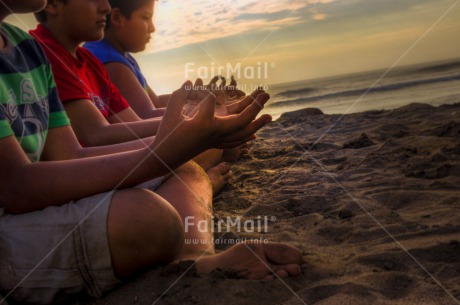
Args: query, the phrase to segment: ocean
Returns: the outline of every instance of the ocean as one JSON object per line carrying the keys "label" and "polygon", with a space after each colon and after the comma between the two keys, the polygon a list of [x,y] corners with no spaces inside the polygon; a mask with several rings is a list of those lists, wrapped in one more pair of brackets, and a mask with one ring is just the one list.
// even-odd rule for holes
{"label": "ocean", "polygon": [[384,76],[386,70],[368,72],[287,83],[268,86],[267,92],[272,96],[262,113],[271,114],[275,120],[279,118],[282,113],[310,107],[318,108],[327,114],[345,114],[365,111],[397,108],[412,103],[424,103],[432,105],[450,104],[460,102],[460,59],[454,61],[433,63],[395,68]]}

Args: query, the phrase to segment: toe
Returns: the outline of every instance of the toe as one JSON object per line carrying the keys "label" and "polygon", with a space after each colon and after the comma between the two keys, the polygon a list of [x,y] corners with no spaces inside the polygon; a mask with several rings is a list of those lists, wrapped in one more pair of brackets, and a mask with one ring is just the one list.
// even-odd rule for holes
{"label": "toe", "polygon": [[276,270],[276,275],[280,277],[281,278],[286,278],[290,276],[290,275],[286,270],[282,269],[277,271]]}
{"label": "toe", "polygon": [[225,162],[223,162],[219,165],[219,169],[221,174],[225,174],[229,172],[230,171],[230,167],[229,163]]}
{"label": "toe", "polygon": [[228,171],[223,175],[223,179],[224,181],[228,181],[233,175],[233,172],[230,170]]}
{"label": "toe", "polygon": [[274,243],[270,244],[264,245],[265,254],[268,260],[272,263],[276,265],[289,265],[291,264],[296,265],[301,265],[303,260],[299,250],[289,245],[280,243]]}
{"label": "toe", "polygon": [[261,279],[267,281],[271,281],[275,279],[276,278],[272,275],[268,275],[263,278]]}
{"label": "toe", "polygon": [[291,265],[286,265],[286,269],[285,269],[289,274],[291,276],[297,276],[301,274],[301,269],[300,265],[296,264],[289,264]]}

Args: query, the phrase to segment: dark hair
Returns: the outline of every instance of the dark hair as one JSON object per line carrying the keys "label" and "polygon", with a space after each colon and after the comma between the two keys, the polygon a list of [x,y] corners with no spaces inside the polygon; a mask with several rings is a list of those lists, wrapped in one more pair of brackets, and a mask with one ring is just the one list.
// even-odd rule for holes
{"label": "dark hair", "polygon": [[[125,17],[129,19],[132,13],[140,7],[153,0],[129,0],[131,1],[123,0],[109,0],[109,3],[112,8],[119,8],[121,12]],[[43,23],[47,21],[46,11],[42,10],[34,14],[36,19],[39,23]],[[107,18],[107,28],[110,23],[110,18]],[[64,2],[62,3],[67,3],[67,0],[58,0]],[[48,5],[52,0],[47,0]],[[158,1],[154,0],[152,1]]]}
{"label": "dark hair", "polygon": [[[39,23],[43,23],[47,21],[47,16],[45,11],[44,9],[38,12],[34,13],[36,19]],[[67,3],[67,0],[59,0],[62,1],[63,3]],[[53,0],[47,0],[47,4],[48,4]]]}
{"label": "dark hair", "polygon": [[[155,0],[109,0],[109,3],[112,9],[114,8],[118,8],[123,16],[127,18],[129,20],[132,14],[132,13],[142,6],[152,1],[157,1]],[[107,17],[107,24],[106,28],[110,27],[110,13]]]}

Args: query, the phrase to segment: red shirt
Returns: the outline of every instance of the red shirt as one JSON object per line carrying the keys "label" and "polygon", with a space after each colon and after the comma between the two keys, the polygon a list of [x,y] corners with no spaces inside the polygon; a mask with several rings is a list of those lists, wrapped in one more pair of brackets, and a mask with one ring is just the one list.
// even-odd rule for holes
{"label": "red shirt", "polygon": [[129,107],[129,105],[117,88],[112,83],[102,63],[86,49],[78,47],[76,52],[77,58],[73,57],[54,37],[51,32],[41,25],[29,32],[40,44],[44,50],[51,64],[59,96],[63,103],[68,101],[84,99],[92,101],[94,104],[106,118],[123,110]]}

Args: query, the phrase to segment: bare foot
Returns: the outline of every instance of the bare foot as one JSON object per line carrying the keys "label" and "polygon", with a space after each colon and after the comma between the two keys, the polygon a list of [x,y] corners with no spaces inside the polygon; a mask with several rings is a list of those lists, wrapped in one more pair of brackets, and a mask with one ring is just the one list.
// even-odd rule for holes
{"label": "bare foot", "polygon": [[246,143],[236,148],[226,149],[223,152],[223,153],[221,161],[224,162],[234,162],[238,161],[241,157],[247,156],[249,152],[248,144]]}
{"label": "bare foot", "polygon": [[206,172],[208,175],[212,185],[213,192],[213,196],[215,196],[221,191],[224,186],[228,181],[232,175],[233,174],[228,163],[224,162],[221,163],[211,168]]}
{"label": "bare foot", "polygon": [[299,251],[295,248],[289,245],[280,243],[271,243],[267,244],[250,241],[238,244],[225,251],[215,255],[204,256],[198,260],[196,264],[198,272],[208,274],[218,268],[222,270],[230,271],[239,277],[247,279],[262,279],[267,280],[274,279],[278,276],[282,278],[299,275],[301,272],[302,257]]}

